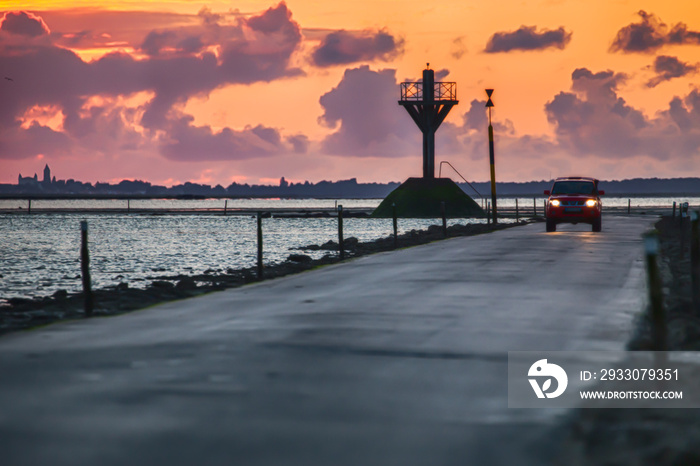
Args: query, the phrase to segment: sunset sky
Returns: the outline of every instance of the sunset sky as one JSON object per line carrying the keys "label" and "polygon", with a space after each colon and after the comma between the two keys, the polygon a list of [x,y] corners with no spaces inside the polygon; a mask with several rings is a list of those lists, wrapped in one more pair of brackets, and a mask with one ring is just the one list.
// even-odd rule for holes
{"label": "sunset sky", "polygon": [[130,1],[0,1],[0,183],[16,183],[18,172],[27,177],[42,171],[47,162],[58,179],[110,182],[133,178],[168,186],[188,181],[227,186],[232,182],[276,184],[282,176],[291,182],[356,178],[361,182],[399,181],[421,174],[421,133],[398,102],[400,81],[417,81],[428,61],[438,80],[456,82],[459,102],[436,134],[436,163],[447,159],[470,181],[487,181],[489,176],[485,88],[493,88],[497,179],[501,181],[541,180],[563,175],[584,175],[607,179],[700,176],[700,3],[696,0],[654,1],[596,0],[503,0],[488,2],[442,0],[429,7],[425,1],[356,0],[352,1]]}

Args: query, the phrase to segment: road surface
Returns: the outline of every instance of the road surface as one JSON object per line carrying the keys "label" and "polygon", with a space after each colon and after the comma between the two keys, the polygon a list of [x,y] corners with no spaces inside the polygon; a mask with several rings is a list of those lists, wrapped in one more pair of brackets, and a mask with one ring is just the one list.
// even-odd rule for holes
{"label": "road surface", "polygon": [[561,441],[566,433],[556,427],[565,411],[507,408],[507,352],[525,350],[622,350],[645,299],[641,234],[654,223],[651,217],[605,217],[603,233],[592,233],[587,225],[561,225],[556,233],[544,234],[544,224],[534,224],[474,237],[464,237],[367,257],[305,273],[163,305],[126,315],[64,323],[0,338],[0,453],[3,465],[208,465],[389,465],[552,464],[568,454]]}

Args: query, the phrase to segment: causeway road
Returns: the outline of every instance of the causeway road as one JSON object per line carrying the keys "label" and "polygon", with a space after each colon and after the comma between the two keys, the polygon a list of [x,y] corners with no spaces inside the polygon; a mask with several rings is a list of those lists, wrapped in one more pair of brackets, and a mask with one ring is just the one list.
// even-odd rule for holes
{"label": "causeway road", "polygon": [[587,225],[560,225],[558,233],[544,233],[544,224],[533,224],[473,237],[463,237],[361,258],[296,275],[162,305],[125,315],[68,322],[0,338],[0,456],[2,465],[415,465],[568,464],[563,429],[556,428],[567,411],[507,408],[507,351],[546,350],[623,350],[645,301],[641,234],[653,225],[655,217],[605,217],[602,233],[592,233]]}

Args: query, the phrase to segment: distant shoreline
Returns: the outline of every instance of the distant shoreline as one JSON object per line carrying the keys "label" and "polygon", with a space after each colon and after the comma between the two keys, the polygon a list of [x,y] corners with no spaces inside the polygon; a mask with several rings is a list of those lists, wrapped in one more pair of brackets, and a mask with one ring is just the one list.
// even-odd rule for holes
{"label": "distant shoreline", "polygon": [[[217,199],[224,200],[263,199],[318,200],[354,200],[383,199],[383,197],[369,196],[365,197],[359,196],[323,196],[301,195],[184,195],[168,195],[128,194],[52,194],[48,193],[14,194],[0,193],[0,200],[156,200],[160,199],[171,200],[200,200]],[[696,192],[611,192],[605,197],[618,197],[641,198],[647,197],[662,198],[685,197],[700,197],[700,191]],[[510,198],[545,197],[542,192],[535,193],[498,193],[496,198]]]}

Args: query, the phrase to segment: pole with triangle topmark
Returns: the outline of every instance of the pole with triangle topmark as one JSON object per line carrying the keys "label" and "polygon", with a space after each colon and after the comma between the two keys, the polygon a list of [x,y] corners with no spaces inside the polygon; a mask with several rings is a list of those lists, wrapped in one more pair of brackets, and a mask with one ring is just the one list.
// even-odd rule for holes
{"label": "pole with triangle topmark", "polygon": [[496,193],[495,170],[494,140],[492,123],[491,122],[491,108],[494,107],[494,103],[492,102],[491,97],[494,91],[493,89],[486,89],[488,100],[485,106],[488,108],[489,118],[488,134],[489,138],[490,171],[491,181],[492,212],[493,222],[495,225],[497,222],[497,208]]}

